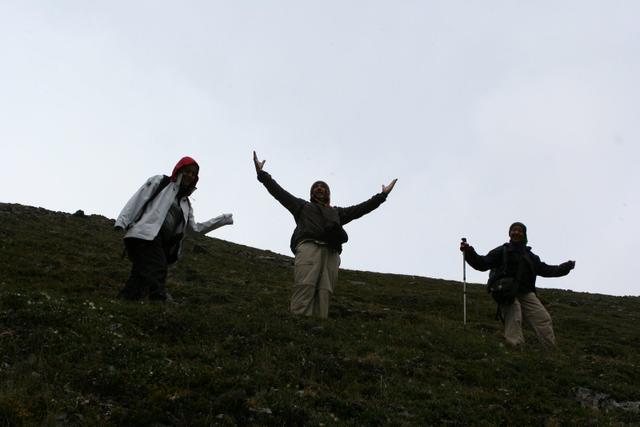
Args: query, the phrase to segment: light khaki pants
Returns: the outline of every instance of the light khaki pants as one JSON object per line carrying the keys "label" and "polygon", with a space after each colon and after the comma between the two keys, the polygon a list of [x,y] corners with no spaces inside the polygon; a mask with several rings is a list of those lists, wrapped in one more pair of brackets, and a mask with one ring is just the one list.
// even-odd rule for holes
{"label": "light khaki pants", "polygon": [[526,294],[518,296],[512,304],[507,305],[503,308],[503,312],[505,324],[505,338],[507,342],[513,345],[517,345],[521,344],[525,341],[522,330],[522,322],[523,318],[529,323],[534,330],[540,342],[547,347],[552,347],[556,345],[552,321],[548,312],[534,293],[531,292]]}
{"label": "light khaki pants", "polygon": [[337,281],[340,258],[339,254],[325,245],[310,241],[300,243],[296,249],[294,269],[294,282],[290,305],[290,311],[295,314],[324,318],[328,317],[330,298]]}

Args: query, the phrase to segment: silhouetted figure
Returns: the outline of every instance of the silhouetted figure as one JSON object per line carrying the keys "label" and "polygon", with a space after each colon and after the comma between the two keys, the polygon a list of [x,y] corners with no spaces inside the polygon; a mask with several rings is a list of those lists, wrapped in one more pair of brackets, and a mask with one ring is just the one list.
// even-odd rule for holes
{"label": "silhouetted figure", "polygon": [[171,298],[165,288],[168,266],[177,261],[180,253],[182,242],[187,231],[205,234],[224,225],[233,224],[232,214],[224,214],[203,223],[195,223],[189,196],[195,191],[198,180],[199,166],[191,157],[184,157],[176,164],[170,177],[162,175],[153,176],[131,197],[116,220],[115,228],[126,230],[124,241],[127,254],[132,263],[132,270],[124,288],[120,292],[118,296],[123,299],[138,300],[148,295],[149,299],[163,301]]}
{"label": "silhouetted figure", "polygon": [[[493,269],[488,284],[489,289],[496,288],[495,297],[499,304],[498,309],[504,321],[506,341],[514,346],[524,343],[524,338],[522,330],[522,319],[526,319],[535,331],[538,338],[544,345],[551,347],[556,343],[551,317],[536,295],[535,281],[537,276],[548,277],[558,277],[566,275],[575,267],[575,261],[568,261],[558,265],[548,265],[541,261],[539,257],[533,253],[527,243],[526,225],[516,221],[509,228],[510,241],[492,250],[486,256],[480,256],[464,239],[460,245],[460,250],[464,252],[466,262],[475,269],[481,271]],[[498,283],[504,283],[504,290],[497,290]]]}
{"label": "silhouetted figure", "polygon": [[265,161],[259,161],[254,150],[253,157],[258,179],[266,188],[293,216],[296,223],[296,227],[291,238],[291,249],[295,255],[294,284],[290,304],[290,311],[295,314],[327,318],[330,300],[336,284],[342,246],[349,238],[342,226],[372,211],[384,202],[396,183],[396,178],[387,186],[382,185],[382,191],[363,203],[345,208],[330,206],[330,188],[324,181],[316,181],[310,188],[310,201],[295,197],[282,188],[263,168]]}

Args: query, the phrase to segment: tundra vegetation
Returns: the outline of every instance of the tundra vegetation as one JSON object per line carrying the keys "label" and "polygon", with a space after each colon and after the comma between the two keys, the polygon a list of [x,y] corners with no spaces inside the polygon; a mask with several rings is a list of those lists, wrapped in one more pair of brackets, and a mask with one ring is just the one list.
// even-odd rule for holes
{"label": "tundra vegetation", "polygon": [[553,318],[559,347],[553,352],[542,349],[530,330],[525,328],[527,343],[518,350],[503,345],[500,322],[494,320],[495,306],[482,284],[468,284],[468,325],[462,325],[462,285],[458,282],[422,277],[342,270],[327,321],[292,316],[286,311],[293,270],[291,257],[207,237],[189,237],[184,248],[184,258],[170,273],[167,286],[178,304],[121,301],[114,298],[129,273],[130,263],[122,257],[121,235],[112,229],[113,220],[97,215],[72,214],[13,204],[0,204],[0,426],[43,425],[318,425],[619,425],[640,423],[640,387],[640,299],[548,289],[538,291]]}

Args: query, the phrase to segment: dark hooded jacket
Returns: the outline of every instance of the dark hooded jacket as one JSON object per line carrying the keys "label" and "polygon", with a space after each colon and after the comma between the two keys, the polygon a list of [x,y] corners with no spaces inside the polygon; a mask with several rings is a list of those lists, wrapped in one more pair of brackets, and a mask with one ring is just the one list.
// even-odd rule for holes
{"label": "dark hooded jacket", "polygon": [[518,293],[523,294],[536,291],[535,284],[537,276],[548,277],[559,277],[567,275],[571,269],[571,263],[567,262],[557,265],[549,265],[541,261],[539,257],[532,252],[530,247],[523,244],[512,243],[510,242],[502,245],[490,251],[487,255],[483,256],[477,254],[473,247],[469,247],[465,252],[465,258],[468,264],[475,269],[481,271],[486,271],[493,268],[504,269],[504,255],[503,248],[506,248],[506,255],[507,263],[505,275],[509,277],[515,277],[518,283]]}
{"label": "dark hooded jacket", "polygon": [[293,253],[300,242],[304,240],[315,240],[323,242],[340,253],[342,249],[342,244],[348,241],[348,236],[343,226],[355,219],[359,218],[375,209],[386,200],[387,195],[383,193],[377,194],[365,202],[347,208],[324,206],[296,197],[284,190],[266,171],[259,171],[257,175],[258,180],[265,186],[269,193],[281,203],[293,216],[296,222],[296,227],[291,238],[290,247]]}

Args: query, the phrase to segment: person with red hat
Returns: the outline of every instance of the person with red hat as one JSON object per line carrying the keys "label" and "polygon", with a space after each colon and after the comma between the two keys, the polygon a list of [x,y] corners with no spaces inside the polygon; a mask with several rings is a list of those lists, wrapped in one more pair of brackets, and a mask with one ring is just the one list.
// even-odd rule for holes
{"label": "person with red hat", "polygon": [[336,285],[342,245],[347,242],[348,238],[344,225],[372,211],[381,205],[395,186],[398,179],[394,179],[388,186],[382,186],[382,191],[363,203],[346,208],[330,206],[330,187],[323,181],[315,181],[310,188],[310,201],[293,196],[281,187],[263,168],[265,161],[259,161],[254,150],[253,158],[258,180],[266,187],[267,191],[294,216],[296,227],[291,238],[290,247],[295,256],[294,269],[294,284],[290,304],[290,311],[295,314],[327,318],[328,314],[330,299]]}
{"label": "person with red hat", "polygon": [[505,338],[508,343],[517,346],[525,342],[522,329],[522,319],[526,320],[533,328],[540,342],[547,347],[553,347],[556,343],[551,316],[537,296],[535,284],[537,276],[548,277],[559,277],[567,275],[575,266],[575,261],[567,261],[558,265],[549,265],[541,261],[540,257],[533,253],[527,243],[527,227],[521,222],[514,222],[509,228],[509,242],[494,249],[484,256],[477,254],[473,247],[463,238],[460,244],[460,249],[464,254],[464,260],[473,268],[480,271],[491,270],[488,283],[488,289],[498,304],[498,315],[504,322]]}
{"label": "person with red hat", "polygon": [[189,196],[195,191],[198,180],[199,164],[190,157],[184,157],[175,165],[171,176],[159,175],[149,178],[143,185],[129,200],[119,215],[115,223],[115,229],[126,230],[124,241],[127,255],[132,262],[131,273],[124,287],[118,294],[119,298],[138,301],[148,295],[150,300],[164,301],[171,298],[166,289],[165,284],[169,265],[176,262],[180,254],[183,239],[187,231],[205,234],[224,225],[233,224],[232,214],[224,214],[202,223],[195,222]]}

